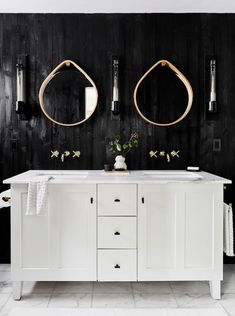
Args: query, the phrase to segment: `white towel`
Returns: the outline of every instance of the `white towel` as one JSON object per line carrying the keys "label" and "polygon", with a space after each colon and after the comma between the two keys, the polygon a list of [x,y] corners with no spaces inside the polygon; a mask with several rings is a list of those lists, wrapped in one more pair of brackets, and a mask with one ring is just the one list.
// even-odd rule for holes
{"label": "white towel", "polygon": [[234,238],[233,219],[233,215],[232,206],[225,203],[224,204],[224,243],[223,248],[226,255],[232,257],[234,256]]}
{"label": "white towel", "polygon": [[1,194],[0,192],[0,209],[4,207],[9,207],[11,204],[11,191],[10,189],[5,191],[4,190]]}
{"label": "white towel", "polygon": [[26,215],[41,215],[46,212],[47,206],[47,184],[51,177],[52,176],[47,176],[41,175],[43,176],[38,176],[30,180],[29,184],[28,185],[28,194],[27,198]]}

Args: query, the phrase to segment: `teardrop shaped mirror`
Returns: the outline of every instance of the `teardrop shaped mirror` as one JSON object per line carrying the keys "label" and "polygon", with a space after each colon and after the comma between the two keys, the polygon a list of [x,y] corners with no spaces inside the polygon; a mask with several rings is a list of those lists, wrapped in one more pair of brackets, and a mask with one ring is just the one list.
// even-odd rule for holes
{"label": "teardrop shaped mirror", "polygon": [[98,98],[98,92],[95,83],[83,69],[74,62],[70,60],[65,60],[60,64],[46,77],[41,86],[39,92],[39,101],[41,109],[45,116],[54,123],[64,126],[76,126],[88,120],[96,109]]}
{"label": "teardrop shaped mirror", "polygon": [[178,123],[186,117],[191,108],[193,100],[193,91],[189,82],[183,74],[172,64],[166,60],[160,60],[152,66],[139,80],[135,88],[133,97],[135,106],[138,112],[145,121],[158,126],[169,126]]}

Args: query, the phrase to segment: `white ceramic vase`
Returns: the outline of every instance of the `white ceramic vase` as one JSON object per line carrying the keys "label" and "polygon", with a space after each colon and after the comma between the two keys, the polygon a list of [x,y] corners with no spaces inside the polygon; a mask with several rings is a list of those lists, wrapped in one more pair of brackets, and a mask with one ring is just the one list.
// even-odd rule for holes
{"label": "white ceramic vase", "polygon": [[120,155],[119,155],[117,156],[116,156],[115,160],[114,169],[117,170],[127,170],[127,166],[125,162],[125,157],[124,157]]}

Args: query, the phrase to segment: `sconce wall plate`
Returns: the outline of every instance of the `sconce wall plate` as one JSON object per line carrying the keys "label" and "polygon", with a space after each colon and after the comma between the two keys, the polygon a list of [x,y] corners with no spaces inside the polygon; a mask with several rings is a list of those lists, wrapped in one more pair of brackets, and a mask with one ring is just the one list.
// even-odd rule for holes
{"label": "sconce wall plate", "polygon": [[[172,64],[169,61],[165,60],[160,60],[154,64],[140,79],[137,84],[134,90],[134,94],[133,96],[136,109],[140,116],[147,122],[157,126],[168,126],[173,125],[178,123],[186,117],[190,110],[192,106],[193,98],[193,91],[191,85],[185,76]],[[140,110],[137,100],[137,95],[138,89],[142,82],[148,75],[148,74],[154,70],[157,66],[161,66],[165,67],[166,66],[170,68],[175,74],[183,83],[187,91],[188,95],[188,102],[186,108],[184,112],[179,118],[174,121],[166,123],[163,123],[155,122],[146,118]]]}
{"label": "sconce wall plate", "polygon": [[[94,82],[86,72],[79,66],[74,62],[71,60],[65,60],[59,64],[46,78],[43,82],[40,88],[39,93],[39,103],[42,111],[47,118],[54,123],[62,126],[71,127],[76,126],[81,124],[90,118],[95,110],[97,106],[98,98],[98,91],[96,86]],[[92,112],[90,113],[89,117],[86,118],[81,121],[73,123],[66,123],[60,122],[52,118],[47,112],[45,108],[44,101],[44,92],[48,84],[54,77],[58,72],[61,69],[66,66],[66,67],[70,67],[71,65],[75,67],[78,71],[82,73],[84,76],[90,83],[95,90],[97,97],[96,103],[94,108]]]}

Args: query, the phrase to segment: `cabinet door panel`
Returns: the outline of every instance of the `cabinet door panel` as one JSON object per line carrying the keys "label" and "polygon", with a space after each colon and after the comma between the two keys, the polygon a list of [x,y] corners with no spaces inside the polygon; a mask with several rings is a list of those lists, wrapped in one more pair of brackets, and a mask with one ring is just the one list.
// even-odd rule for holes
{"label": "cabinet door panel", "polygon": [[185,219],[185,269],[191,269],[195,268],[200,269],[212,269],[214,260],[213,253],[214,234],[215,216],[215,207],[221,204],[216,198],[214,192],[208,188],[204,188],[204,190],[192,190],[187,192],[185,200],[186,204]]}
{"label": "cabinet door panel", "polygon": [[48,210],[42,215],[25,215],[27,198],[27,185],[12,185],[12,218],[11,222],[12,230],[11,242],[12,256],[12,279],[16,281],[19,280],[59,280],[88,281],[97,279],[96,268],[96,185],[76,184],[63,184],[59,185],[53,184],[48,184]]}
{"label": "cabinet door panel", "polygon": [[222,268],[223,252],[222,248],[223,234],[223,190],[222,185],[191,183],[185,184],[149,185],[139,185],[138,234],[138,280],[210,280],[214,278],[222,279]]}
{"label": "cabinet door panel", "polygon": [[147,245],[146,260],[147,268],[171,268],[175,266],[175,249],[176,229],[175,225],[176,217],[176,201],[177,197],[175,193],[169,192],[165,192],[157,191],[159,192],[148,193],[146,196],[146,219]]}
{"label": "cabinet door panel", "polygon": [[[51,259],[52,269],[60,269],[62,273],[66,274],[66,270],[73,271],[74,275],[80,278],[90,280],[96,280],[96,223],[95,192],[95,185],[52,185],[49,190],[50,204],[49,202],[50,214],[51,240],[50,248],[52,256]],[[91,203],[91,197],[93,197],[93,203]]]}
{"label": "cabinet door panel", "polygon": [[[182,252],[182,248],[179,241],[182,235],[180,230],[177,228],[181,225],[183,210],[183,195],[176,190],[174,186],[162,185],[139,185],[139,201],[138,224],[138,263],[139,267],[138,276],[139,280],[156,280],[164,276],[164,273],[166,273],[177,268],[178,259],[177,259]],[[142,199],[142,198],[144,198],[144,204]]]}
{"label": "cabinet door panel", "polygon": [[24,193],[20,193],[21,199],[22,210],[21,215],[21,265],[23,269],[41,269],[49,268],[48,243],[49,239],[48,232],[48,214],[40,215],[25,215],[26,211],[27,196],[27,192],[22,192]]}

